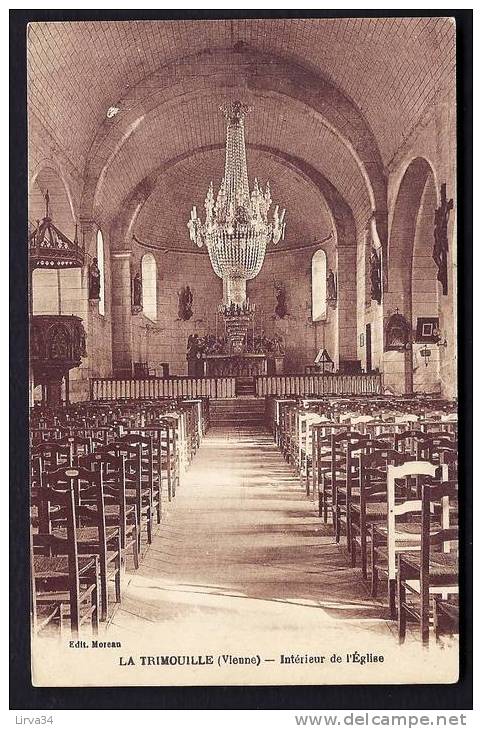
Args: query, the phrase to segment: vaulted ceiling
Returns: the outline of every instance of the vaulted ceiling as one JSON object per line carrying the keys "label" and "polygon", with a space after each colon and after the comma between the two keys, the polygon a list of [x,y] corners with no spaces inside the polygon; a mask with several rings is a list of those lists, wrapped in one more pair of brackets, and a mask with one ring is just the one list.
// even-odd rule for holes
{"label": "vaulted ceiling", "polygon": [[[224,164],[224,151],[220,149],[187,158],[172,166],[159,180],[139,213],[132,232],[139,241],[161,248],[178,248],[192,250],[193,246],[188,236],[187,225],[192,205],[197,204],[199,211],[202,207],[209,183],[212,179],[216,188],[219,184]],[[268,179],[273,188],[273,202],[289,210],[289,224],[286,230],[286,239],[279,242],[277,249],[281,250],[287,247],[303,247],[325,239],[329,236],[333,228],[329,214],[318,189],[314,185],[268,153],[250,150],[248,154],[248,170],[255,170],[262,187]],[[312,210],[308,217],[306,209]]]}
{"label": "vaulted ceiling", "polygon": [[[135,231],[164,245],[168,239],[182,236],[173,218],[184,219],[185,209],[193,203],[202,204],[207,181],[220,179],[226,122],[217,109],[224,100],[237,97],[255,107],[245,124],[251,177],[271,178],[273,197],[288,208],[288,246],[325,234],[329,222],[322,196],[286,159],[288,155],[327,180],[348,204],[357,219],[366,220],[372,210],[384,210],[387,165],[422,118],[444,83],[452,82],[455,64],[455,35],[451,19],[410,18],[340,19],[34,23],[28,28],[29,119],[32,136],[47,136],[65,155],[84,184],[80,213],[112,222],[134,190],[145,190]],[[120,109],[110,120],[105,114],[111,105]]]}

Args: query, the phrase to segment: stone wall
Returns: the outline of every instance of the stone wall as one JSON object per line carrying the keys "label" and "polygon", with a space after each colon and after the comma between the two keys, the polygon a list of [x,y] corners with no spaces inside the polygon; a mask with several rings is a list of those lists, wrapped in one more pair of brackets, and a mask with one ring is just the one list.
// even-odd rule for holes
{"label": "stone wall", "polygon": [[[133,251],[113,251],[112,259],[113,372],[119,376],[129,374],[134,362],[148,362],[150,368],[160,372],[161,362],[169,362],[171,374],[187,375],[186,347],[189,334],[196,333],[200,336],[216,332],[216,309],[222,298],[222,281],[214,274],[207,254],[152,251],[157,265],[157,321],[151,321],[143,313],[133,314],[131,309],[130,280],[139,268],[146,249],[133,243]],[[324,346],[337,364],[340,356],[353,359],[356,355],[355,267],[353,251],[338,252],[340,308],[328,307],[326,321],[312,322],[311,260],[316,247],[302,250],[267,254],[260,275],[248,283],[247,291],[250,301],[256,305],[254,324],[255,332],[271,337],[281,333],[285,342],[286,351],[285,366],[291,372],[303,372],[306,365],[312,364],[319,349]],[[179,289],[188,284],[193,293],[193,317],[188,321],[179,320]],[[282,283],[286,291],[288,315],[282,320],[275,313],[276,302],[274,282]],[[324,246],[327,253],[328,266],[336,270],[336,248],[332,243]],[[218,334],[223,333],[223,321],[218,318]]]}
{"label": "stone wall", "polygon": [[[455,123],[456,109],[452,78],[447,78],[447,87],[391,160],[388,172],[388,225],[389,233],[387,267],[390,277],[390,290],[384,292],[382,306],[370,300],[369,258],[371,241],[369,232],[358,236],[357,264],[358,355],[366,364],[365,327],[370,322],[372,333],[372,366],[383,371],[385,386],[396,392],[404,392],[412,387],[415,392],[440,390],[444,396],[453,397],[457,395],[456,292],[456,170]],[[411,355],[400,352],[384,352],[384,327],[387,317],[397,309],[406,314],[415,332],[417,316],[439,316],[442,336],[447,339],[447,347],[438,347],[434,344],[429,345],[431,355],[427,367],[420,353],[423,345],[414,341]],[[395,238],[394,219],[400,186],[407,169],[415,159],[425,160],[430,169],[429,179],[421,194],[421,204],[410,242],[411,250],[405,257],[393,248]],[[454,210],[450,213],[448,233],[449,240],[448,295],[442,295],[441,286],[436,280],[436,268],[431,255],[433,244],[433,218],[440,187],[443,182],[447,182],[447,196],[454,199]],[[402,234],[407,233],[408,219],[401,217]],[[393,260],[398,257],[404,259],[394,267]]]}
{"label": "stone wall", "polygon": [[[29,122],[29,219],[32,224],[45,215],[44,193],[49,190],[53,222],[72,239],[77,222],[79,238],[84,239],[86,250],[86,264],[83,268],[61,271],[35,271],[33,278],[33,313],[38,314],[58,314],[60,305],[60,313],[68,315],[73,314],[82,318],[87,335],[87,348],[88,356],[83,359],[81,366],[70,371],[70,399],[74,401],[86,399],[89,394],[89,379],[95,376],[110,376],[112,367],[111,334],[111,292],[110,247],[107,227],[100,221],[79,221],[80,200],[82,193],[82,176],[73,164],[68,153],[55,145],[49,133],[31,111]],[[88,266],[96,253],[96,236],[99,226],[102,230],[104,240],[105,282],[105,314],[100,316],[98,303],[88,301]],[[40,399],[40,387],[33,394],[35,399]]]}

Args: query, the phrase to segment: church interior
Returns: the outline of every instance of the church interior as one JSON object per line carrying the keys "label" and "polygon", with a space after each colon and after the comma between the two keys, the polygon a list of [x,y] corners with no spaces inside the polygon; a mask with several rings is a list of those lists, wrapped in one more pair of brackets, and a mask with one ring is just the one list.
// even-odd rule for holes
{"label": "church interior", "polygon": [[104,639],[169,635],[173,646],[185,646],[184,636],[203,633],[219,644],[233,636],[255,636],[260,645],[296,646],[302,652],[315,642],[388,645],[407,652],[430,648],[430,670],[437,665],[438,647],[457,647],[458,624],[456,124],[454,23],[446,17],[340,18],[290,19],[34,22],[27,27],[28,111],[32,631],[36,635],[100,636]]}

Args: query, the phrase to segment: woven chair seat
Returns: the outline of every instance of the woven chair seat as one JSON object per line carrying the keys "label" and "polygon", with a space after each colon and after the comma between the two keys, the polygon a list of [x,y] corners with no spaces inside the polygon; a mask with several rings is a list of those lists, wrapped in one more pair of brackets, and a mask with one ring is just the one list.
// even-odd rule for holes
{"label": "woven chair seat", "polygon": [[[47,556],[41,555],[34,555],[34,572],[37,579],[45,579],[57,577],[67,576],[69,567],[68,562],[68,555]],[[95,566],[95,557],[86,555],[78,557],[79,565],[79,570],[80,576]]]}
{"label": "woven chair seat", "polygon": [[37,630],[40,630],[44,628],[53,620],[60,617],[60,608],[59,603],[49,603],[41,603],[36,605],[36,612]]}
{"label": "woven chair seat", "polygon": [[438,611],[442,613],[451,620],[458,624],[459,616],[459,605],[454,603],[443,600],[438,602],[437,607]]}
{"label": "woven chair seat", "polygon": [[[380,517],[386,516],[388,509],[387,504],[383,502],[372,502],[366,504],[366,518],[375,517]],[[359,503],[351,504],[352,512],[359,514],[361,513],[361,508]]]}
{"label": "woven chair seat", "polygon": [[[109,504],[105,506],[105,513],[106,517],[114,516],[118,516],[120,512],[120,507],[116,504]],[[135,508],[133,505],[127,505],[125,510],[126,516],[132,514]]]}
{"label": "woven chair seat", "polygon": [[[397,523],[396,527],[395,536],[397,541],[405,536],[408,539],[412,539],[415,537],[420,537],[421,533],[421,522],[409,522],[405,523]],[[376,526],[377,534],[381,534],[386,537],[388,534],[388,527],[385,525]],[[432,534],[441,529],[440,525],[432,525]]]}
{"label": "woven chair seat", "polygon": [[[92,527],[83,527],[77,528],[77,540],[83,544],[90,543],[94,544],[98,542],[99,536],[98,528],[94,526]],[[106,538],[107,542],[117,536],[118,532],[118,527],[106,527]],[[62,538],[66,538],[66,530],[63,528],[56,528],[53,533],[57,537]]]}
{"label": "woven chair seat", "polygon": [[[458,558],[456,554],[450,553],[435,553],[430,555],[429,572],[432,577],[451,577],[456,578],[458,574]],[[403,560],[415,569],[420,570],[420,553],[403,554]]]}

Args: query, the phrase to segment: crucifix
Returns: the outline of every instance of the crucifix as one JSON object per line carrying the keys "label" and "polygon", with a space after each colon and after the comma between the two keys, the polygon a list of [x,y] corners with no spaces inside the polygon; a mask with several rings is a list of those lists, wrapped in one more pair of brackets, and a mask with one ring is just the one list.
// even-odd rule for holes
{"label": "crucifix", "polygon": [[448,291],[448,273],[447,269],[448,253],[448,223],[450,212],[454,206],[453,199],[447,200],[446,189],[446,183],[441,184],[441,199],[440,206],[435,210],[434,223],[434,238],[433,257],[438,269],[437,278],[442,285],[442,291],[443,295],[447,295]]}

